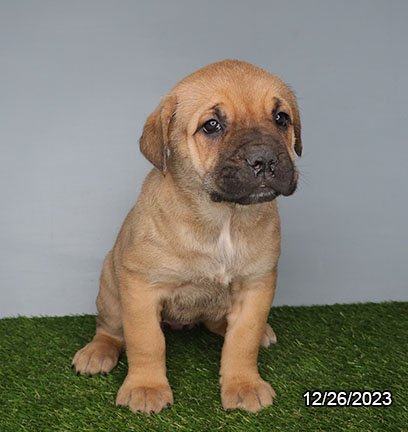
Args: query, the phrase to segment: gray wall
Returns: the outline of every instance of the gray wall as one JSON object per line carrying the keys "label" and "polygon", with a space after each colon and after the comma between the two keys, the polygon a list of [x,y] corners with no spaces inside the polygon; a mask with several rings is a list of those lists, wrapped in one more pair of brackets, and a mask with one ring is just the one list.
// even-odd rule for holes
{"label": "gray wall", "polygon": [[161,98],[181,77],[206,64],[229,57],[249,61],[281,76],[297,92],[303,120],[304,156],[298,162],[302,174],[299,190],[293,197],[280,199],[283,228],[283,249],[276,303],[293,305],[365,301],[408,300],[407,166],[408,36],[406,1],[200,1],[2,1],[0,5],[0,191],[1,195],[0,294],[0,316],[51,314],[55,315],[93,312],[102,260],[113,243],[122,222],[136,198],[149,165],[138,152],[137,141],[145,119]]}

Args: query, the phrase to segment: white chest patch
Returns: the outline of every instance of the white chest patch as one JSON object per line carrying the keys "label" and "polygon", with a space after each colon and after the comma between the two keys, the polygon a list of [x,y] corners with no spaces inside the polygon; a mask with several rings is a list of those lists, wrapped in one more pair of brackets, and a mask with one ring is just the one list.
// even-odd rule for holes
{"label": "white chest patch", "polygon": [[231,231],[230,226],[231,222],[231,218],[228,218],[224,224],[221,230],[218,240],[217,247],[220,254],[224,256],[225,261],[231,261],[235,253],[234,247],[231,236]]}
{"label": "white chest patch", "polygon": [[235,249],[233,241],[231,237],[231,218],[228,218],[225,222],[220,232],[217,244],[217,249],[216,253],[217,259],[220,265],[217,272],[215,276],[218,281],[223,284],[227,284],[231,281],[232,277],[229,271],[234,259],[235,255]]}

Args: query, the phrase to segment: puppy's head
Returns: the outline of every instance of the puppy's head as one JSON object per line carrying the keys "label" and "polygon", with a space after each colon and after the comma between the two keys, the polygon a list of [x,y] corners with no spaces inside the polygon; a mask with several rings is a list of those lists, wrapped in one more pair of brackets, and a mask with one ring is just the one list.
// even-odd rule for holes
{"label": "puppy's head", "polygon": [[289,195],[295,192],[298,176],[294,160],[294,152],[300,157],[302,150],[300,118],[294,94],[278,77],[248,63],[232,60],[212,64],[188,76],[173,88],[147,120],[140,140],[141,152],[159,169],[165,174],[169,149],[174,166],[182,166],[184,170],[194,171],[212,200],[217,202],[226,201],[241,204],[249,204],[271,201],[279,195]]}

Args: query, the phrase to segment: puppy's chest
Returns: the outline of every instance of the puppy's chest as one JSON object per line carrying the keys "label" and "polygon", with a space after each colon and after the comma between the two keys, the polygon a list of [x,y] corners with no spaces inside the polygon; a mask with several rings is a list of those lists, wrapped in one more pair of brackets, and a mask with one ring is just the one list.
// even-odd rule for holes
{"label": "puppy's chest", "polygon": [[200,242],[196,241],[198,248],[191,251],[188,255],[188,259],[180,258],[177,262],[177,270],[178,286],[168,293],[163,304],[163,318],[184,322],[203,321],[207,320],[216,321],[226,315],[230,309],[232,298],[231,288],[233,279],[251,272],[254,260],[249,259],[246,240],[235,234],[231,225],[231,219],[227,219],[215,235],[204,238]]}
{"label": "puppy's chest", "polygon": [[213,278],[216,282],[223,284],[229,284],[234,274],[238,273],[240,267],[245,264],[242,259],[241,251],[243,246],[243,241],[232,235],[231,230],[231,221],[229,218],[223,225],[219,235],[213,247],[209,247],[213,251],[213,255],[210,254],[209,257],[211,272],[209,276]]}
{"label": "puppy's chest", "polygon": [[185,322],[208,320],[216,321],[226,314],[231,306],[231,282],[237,272],[236,268],[238,256],[237,241],[231,234],[230,220],[227,220],[222,226],[216,236],[201,239],[198,250],[191,251],[188,260],[179,263],[183,281],[178,287],[167,294],[163,306],[162,318]]}
{"label": "puppy's chest", "polygon": [[188,255],[188,260],[180,264],[184,267],[186,278],[196,283],[204,280],[210,282],[223,285],[228,285],[234,277],[238,277],[245,266],[246,254],[245,239],[240,238],[233,230],[230,217],[223,222],[223,223],[216,231],[208,232],[208,236],[196,237],[194,240],[194,247]]}

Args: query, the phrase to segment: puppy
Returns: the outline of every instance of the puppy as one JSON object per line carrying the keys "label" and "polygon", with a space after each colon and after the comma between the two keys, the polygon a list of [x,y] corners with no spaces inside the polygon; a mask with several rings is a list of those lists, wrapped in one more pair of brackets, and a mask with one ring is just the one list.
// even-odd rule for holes
{"label": "puppy", "polygon": [[266,346],[276,341],[274,332],[266,322],[274,296],[280,247],[280,224],[276,197],[290,195],[295,191],[298,177],[293,154],[300,156],[302,151],[300,119],[294,93],[277,77],[248,63],[232,60],[212,64],[188,76],[176,85],[147,119],[140,142],[141,153],[154,165],[144,182],[139,199],[126,218],[113,248],[106,257],[102,271],[97,302],[96,335],[90,343],[76,353],[72,363],[78,373],[108,373],[117,363],[120,353],[126,348],[129,367],[128,374],[117,395],[116,405],[129,407],[134,412],[159,412],[173,403],[173,395],[166,376],[165,353],[165,340],[161,327],[161,321],[185,324],[202,322],[213,332],[224,336],[220,370],[221,398],[224,409],[242,408],[254,412],[272,404],[275,393],[271,386],[260,377],[257,367],[259,345]]}

